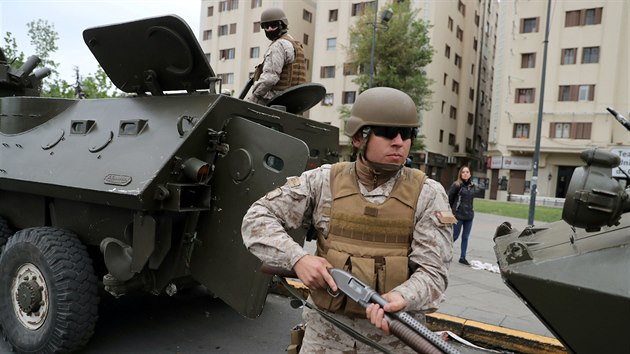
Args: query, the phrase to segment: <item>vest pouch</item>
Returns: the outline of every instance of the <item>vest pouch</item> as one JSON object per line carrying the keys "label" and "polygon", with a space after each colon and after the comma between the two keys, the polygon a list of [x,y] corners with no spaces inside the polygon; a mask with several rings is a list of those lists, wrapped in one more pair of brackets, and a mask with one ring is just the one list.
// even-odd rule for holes
{"label": "vest pouch", "polygon": [[[370,288],[375,289],[376,280],[375,267],[375,260],[372,258],[354,257],[350,257],[351,270],[351,274],[356,277],[370,287]],[[344,313],[351,316],[366,317],[365,309],[352,300],[347,299]]]}
{"label": "vest pouch", "polygon": [[254,81],[258,81],[262,73],[263,68],[263,64],[256,65],[253,77]]}
{"label": "vest pouch", "polygon": [[[317,289],[311,291],[311,299],[319,308],[333,312],[338,312],[342,309],[346,296],[341,293],[334,297],[330,295],[326,289]],[[327,254],[324,257],[332,264],[334,268],[342,269],[348,271],[349,268],[348,263],[349,255],[346,253],[340,252],[333,249],[329,249]]]}
{"label": "vest pouch", "polygon": [[407,280],[409,277],[408,258],[403,256],[384,256],[385,263],[377,269],[378,277],[378,286],[377,291],[382,294],[390,291]]}

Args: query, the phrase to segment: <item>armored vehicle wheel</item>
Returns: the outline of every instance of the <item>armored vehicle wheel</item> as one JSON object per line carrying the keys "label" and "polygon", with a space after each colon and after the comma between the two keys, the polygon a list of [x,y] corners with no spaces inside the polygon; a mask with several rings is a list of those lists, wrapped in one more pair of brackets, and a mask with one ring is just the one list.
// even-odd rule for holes
{"label": "armored vehicle wheel", "polygon": [[0,217],[0,252],[1,254],[2,248],[7,241],[10,236],[14,234],[12,230],[9,226],[7,221],[4,218]]}
{"label": "armored vehicle wheel", "polygon": [[38,227],[19,231],[13,236],[9,238],[0,257],[0,323],[6,339],[18,353],[38,353],[71,352],[86,344],[93,333],[98,314],[98,298],[97,279],[93,271],[92,262],[85,247],[73,233],[49,227]]}

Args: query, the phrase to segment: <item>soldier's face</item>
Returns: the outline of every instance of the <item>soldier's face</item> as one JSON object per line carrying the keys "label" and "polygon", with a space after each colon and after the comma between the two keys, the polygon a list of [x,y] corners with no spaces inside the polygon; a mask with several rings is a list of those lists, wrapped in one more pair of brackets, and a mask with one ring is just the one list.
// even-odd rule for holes
{"label": "soldier's face", "polygon": [[[367,159],[372,162],[399,165],[403,165],[410,151],[412,139],[410,138],[404,140],[399,132],[393,139],[382,136],[378,136],[371,132],[366,148],[365,154]],[[353,143],[358,148],[361,143],[361,137],[360,136],[357,142],[353,138]]]}

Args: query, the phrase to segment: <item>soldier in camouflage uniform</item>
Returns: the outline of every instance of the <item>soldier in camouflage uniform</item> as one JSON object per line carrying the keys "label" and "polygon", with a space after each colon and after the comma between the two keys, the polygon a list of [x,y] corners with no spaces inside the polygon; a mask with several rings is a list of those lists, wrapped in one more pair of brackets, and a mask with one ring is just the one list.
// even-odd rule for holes
{"label": "soldier in camouflage uniform", "polygon": [[272,42],[265,53],[263,63],[257,66],[254,75],[254,83],[252,89],[252,93],[246,100],[260,104],[265,105],[285,90],[306,81],[306,62],[302,45],[287,33],[288,29],[288,21],[284,12],[278,8],[271,8],[264,11],[261,15],[261,26],[267,38]]}
{"label": "soldier in camouflage uniform", "polygon": [[[436,311],[448,284],[448,269],[452,256],[452,224],[457,222],[451,213],[445,189],[437,182],[427,178],[420,170],[403,167],[419,124],[415,103],[407,94],[391,88],[380,87],[367,90],[358,96],[345,129],[358,155],[355,162],[342,162],[307,171],[298,177],[290,177],[285,185],[272,191],[253,204],[243,219],[242,232],[245,246],[261,260],[273,266],[292,269],[311,291],[310,301],[362,334],[397,353],[414,352],[395,337],[390,335],[384,312],[406,311],[423,321],[425,313]],[[313,310],[304,307],[303,317],[306,327],[301,353],[370,353],[376,351],[344,333]],[[383,308],[373,303],[365,310],[343,296],[331,297],[325,289],[338,290],[328,271],[329,267],[346,269],[376,290],[390,303]],[[317,230],[317,252],[312,256],[289,236],[285,230],[301,227],[306,221]]]}

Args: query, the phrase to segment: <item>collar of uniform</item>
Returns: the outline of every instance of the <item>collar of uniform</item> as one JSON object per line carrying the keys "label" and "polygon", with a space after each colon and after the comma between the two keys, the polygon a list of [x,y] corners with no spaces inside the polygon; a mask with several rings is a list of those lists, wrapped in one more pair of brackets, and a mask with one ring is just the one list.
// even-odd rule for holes
{"label": "collar of uniform", "polygon": [[387,181],[397,173],[402,167],[402,165],[384,164],[371,162],[365,158],[363,154],[359,154],[356,164],[357,177],[360,183],[366,187],[370,192]]}

